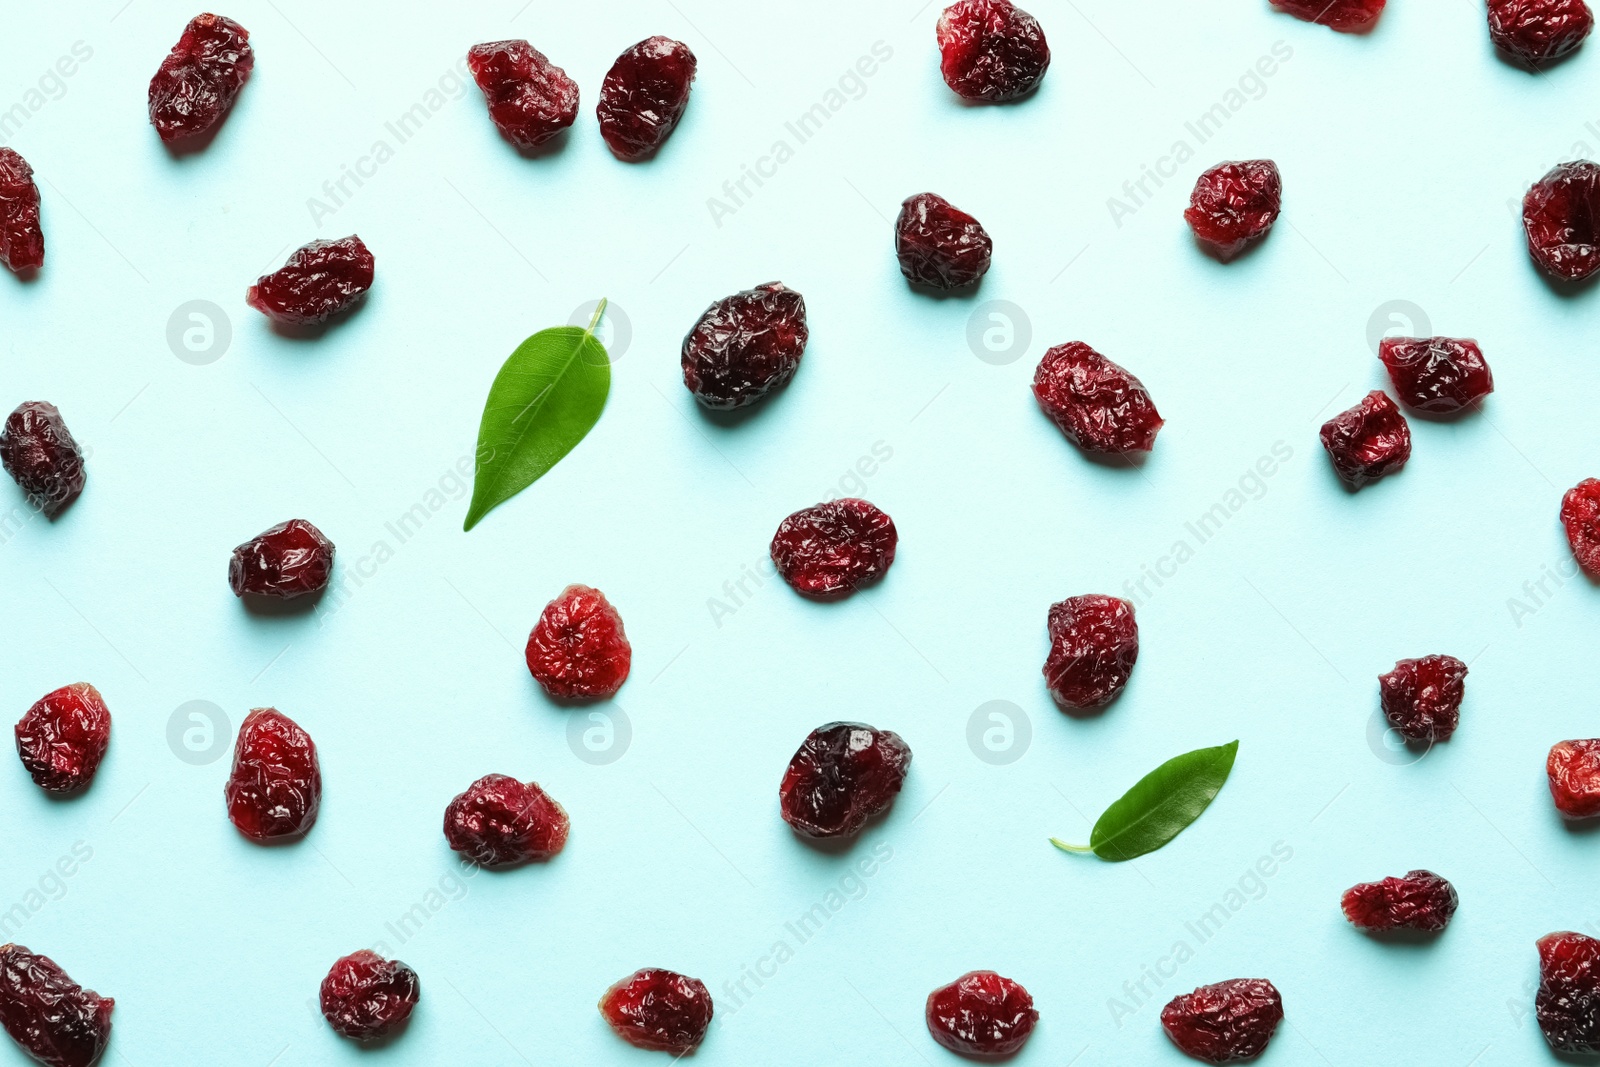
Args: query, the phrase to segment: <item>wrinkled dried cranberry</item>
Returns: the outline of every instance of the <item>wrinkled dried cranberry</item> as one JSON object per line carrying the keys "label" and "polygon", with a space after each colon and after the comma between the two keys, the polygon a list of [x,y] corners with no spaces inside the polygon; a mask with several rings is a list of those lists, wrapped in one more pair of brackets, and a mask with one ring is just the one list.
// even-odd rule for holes
{"label": "wrinkled dried cranberry", "polygon": [[66,794],[90,784],[108,748],[111,731],[111,716],[99,692],[89,683],[75,683],[50,692],[34,704],[15,727],[16,744],[22,763],[38,786],[50,792]]}
{"label": "wrinkled dried cranberry", "polygon": [[448,804],[444,819],[444,834],[451,848],[487,868],[500,868],[532,860],[545,860],[562,851],[571,825],[565,809],[534,782],[524,783],[505,775],[491,774],[478,779]]}
{"label": "wrinkled dried cranberry", "polygon": [[1600,579],[1600,480],[1587,478],[1564,494],[1560,511],[1560,517],[1572,551],[1581,568],[1592,578]]}
{"label": "wrinkled dried cranberry", "polygon": [[9,416],[0,432],[0,463],[23,491],[32,505],[53,519],[79,496],[83,489],[86,477],[82,453],[56,407],[46,402],[28,402],[18,406]]}
{"label": "wrinkled dried cranberry", "polygon": [[1600,816],[1600,739],[1563,740],[1552,747],[1547,758],[1547,772],[1550,790],[1557,810],[1565,817],[1571,819],[1584,819]]}
{"label": "wrinkled dried cranberry", "polygon": [[1593,28],[1593,15],[1585,0],[1488,0],[1487,15],[1491,40],[1501,50],[1523,63],[1534,66],[1568,55],[1580,46]]}
{"label": "wrinkled dried cranberry", "polygon": [[991,238],[974,217],[956,208],[943,198],[931,193],[921,193],[906,199],[896,220],[895,237],[896,252],[902,273],[911,282],[943,290],[952,290],[976,284],[989,269],[992,250]]}
{"label": "wrinkled dried cranberry", "polygon": [[1389,337],[1380,341],[1379,353],[1401,401],[1413,409],[1438,414],[1454,413],[1469,407],[1493,391],[1492,374],[1476,341],[1442,337],[1420,338]]}
{"label": "wrinkled dried cranberry", "polygon": [[1580,281],[1600,270],[1600,166],[1585,159],[1558,165],[1530,187],[1523,200],[1523,218],[1530,255],[1541,268],[1559,280]]}
{"label": "wrinkled dried cranberry", "polygon": [[911,750],[896,733],[853,722],[832,722],[811,731],[791,760],[780,784],[780,806],[783,819],[799,834],[815,839],[855,835],[869,819],[888,809],[901,789],[912,758]]}
{"label": "wrinkled dried cranberry", "polygon": [[966,1056],[995,1057],[1014,1054],[1026,1043],[1039,1017],[1030,995],[1022,985],[993,971],[972,971],[930,993],[925,1004],[926,1025],[935,1041],[947,1049]]}
{"label": "wrinkled dried cranberry", "polygon": [[1348,920],[1360,929],[1381,932],[1405,929],[1435,933],[1444,929],[1457,909],[1459,901],[1456,891],[1449,881],[1427,870],[1413,870],[1403,877],[1388,877],[1376,882],[1356,884],[1342,895],[1342,909]]}
{"label": "wrinkled dried cranberry", "polygon": [[316,821],[322,790],[322,781],[316,746],[304,729],[274,708],[252,709],[241,725],[235,747],[232,769],[224,790],[230,819],[244,836],[259,842],[300,836],[308,832]]}
{"label": "wrinkled dried cranberry", "polygon": [[701,404],[711,409],[733,409],[752,404],[788,383],[796,373],[808,339],[805,304],[801,295],[774,281],[730,296],[711,304],[682,341],[681,363],[685,384]]}
{"label": "wrinkled dried cranberry", "polygon": [[935,34],[941,54],[941,72],[949,88],[968,101],[998,103],[1020,99],[1035,90],[1045,74],[1052,57],[1039,20],[1005,0],[961,0],[942,11]]}
{"label": "wrinkled dried cranberry", "polygon": [[44,259],[44,242],[41,224],[40,194],[33,178],[33,170],[20,154],[8,147],[0,147],[0,262],[15,273],[40,268]]}
{"label": "wrinkled dried cranberry", "polygon": [[384,1037],[396,1031],[408,1020],[419,998],[420,988],[417,973],[403,962],[388,960],[370,950],[361,950],[336,961],[320,985],[320,1006],[322,1013],[337,1034],[359,1041],[369,1041]]}
{"label": "wrinkled dried cranberry", "polygon": [[1235,979],[1197,988],[1194,992],[1176,997],[1163,1008],[1161,1018],[1163,1028],[1180,1050],[1191,1057],[1218,1064],[1253,1058],[1264,1051],[1284,1014],[1280,994],[1270,981],[1263,979]]}
{"label": "wrinkled dried cranberry", "polygon": [[1554,1051],[1573,1054],[1600,1054],[1600,941],[1575,932],[1558,932],[1547,935],[1536,942],[1540,958],[1540,984],[1535,1000],[1536,1017],[1547,1042]]}
{"label": "wrinkled dried cranberry", "polygon": [[704,1040],[713,1016],[713,1004],[708,990],[701,981],[664,969],[646,967],[612,985],[601,998],[598,1007],[605,1020],[618,1035],[636,1047],[682,1056],[694,1051]]}
{"label": "wrinkled dried cranberry", "polygon": [[1141,380],[1080,341],[1049,348],[1037,368],[1032,390],[1044,411],[1076,446],[1094,455],[1150,452],[1163,422]]}
{"label": "wrinkled dried cranberry", "polygon": [[697,66],[697,59],[687,45],[663,36],[653,36],[629,48],[617,58],[602,83],[597,113],[604,141],[616,157],[632,163],[652,156],[669,137],[685,112]]}
{"label": "wrinkled dried cranberry", "polygon": [[1270,230],[1281,209],[1281,178],[1276,164],[1269,159],[1219,163],[1203,172],[1196,181],[1184,216],[1197,238],[1221,260],[1229,261]]}
{"label": "wrinkled dried cranberry", "polygon": [[486,98],[491,119],[504,137],[519,148],[536,148],[572,125],[577,115],[579,96],[578,84],[561,68],[553,64],[526,40],[505,40],[474,45],[467,53],[467,62],[476,82]]}
{"label": "wrinkled dried cranberry", "polygon": [[842,498],[797,511],[783,520],[771,541],[770,554],[779,573],[798,593],[819,598],[843,597],[861,585],[882,578],[894,560],[898,537],[893,521],[887,514],[863,499]]}
{"label": "wrinkled dried cranberry", "polygon": [[254,57],[247,31],[233,20],[213,14],[202,14],[191,20],[169,55],[163,60],[148,89],[149,118],[164,143],[170,143],[212,131],[224,118],[253,70]]}
{"label": "wrinkled dried cranberry", "polygon": [[10,1036],[33,1058],[48,1067],[88,1067],[98,1061],[109,1042],[114,1000],[77,985],[55,961],[15,944],[0,946],[0,1022]]}
{"label": "wrinkled dried cranberry", "polygon": [[617,692],[630,674],[631,650],[620,615],[600,590],[574,583],[547,605],[529,636],[524,655],[530,672],[549,695],[569,699],[592,699],[610,696]]}
{"label": "wrinkled dried cranberry", "polygon": [[1397,406],[1381,391],[1374,390],[1353,407],[1335,416],[1321,427],[1320,437],[1340,478],[1353,490],[1401,469],[1410,457],[1411,441],[1409,426]]}
{"label": "wrinkled dried cranberry", "polygon": [[1375,24],[1385,7],[1385,0],[1270,0],[1274,6],[1302,20],[1325,25],[1339,32],[1356,33],[1369,31]]}
{"label": "wrinkled dried cranberry", "polygon": [[357,235],[334,241],[316,240],[295,251],[278,271],[261,277],[247,290],[246,303],[276,322],[293,326],[309,326],[321,323],[358,303],[373,284],[375,273],[375,258]]}
{"label": "wrinkled dried cranberry", "polygon": [[334,545],[309,521],[293,519],[272,527],[234,549],[229,564],[229,583],[236,596],[254,595],[278,598],[292,598],[322,590],[329,583],[335,551]]}
{"label": "wrinkled dried cranberry", "polygon": [[1053,698],[1063,709],[1091,709],[1111,702],[1126,686],[1139,654],[1138,629],[1132,604],[1120,598],[1095,593],[1068,598],[1051,606],[1046,623],[1051,644],[1043,672]]}
{"label": "wrinkled dried cranberry", "polygon": [[1448,740],[1458,727],[1460,706],[1464,697],[1464,680],[1469,668],[1460,660],[1450,655],[1429,655],[1421,658],[1400,660],[1391,671],[1379,677],[1382,709],[1390,726],[1410,742],[1421,743]]}

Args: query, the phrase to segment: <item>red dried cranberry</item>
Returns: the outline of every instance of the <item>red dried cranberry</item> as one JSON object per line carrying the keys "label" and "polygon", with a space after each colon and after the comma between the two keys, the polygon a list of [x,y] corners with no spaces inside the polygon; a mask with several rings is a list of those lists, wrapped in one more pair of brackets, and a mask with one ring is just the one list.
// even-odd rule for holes
{"label": "red dried cranberry", "polygon": [[1564,494],[1560,511],[1560,519],[1565,529],[1571,550],[1580,566],[1590,577],[1600,579],[1600,480],[1587,478]]}
{"label": "red dried cranberry", "polygon": [[752,404],[788,383],[797,371],[808,337],[805,303],[801,295],[774,281],[712,303],[682,341],[681,362],[685,384],[703,406],[713,409],[734,409]]}
{"label": "red dried cranberry", "polygon": [[1030,1036],[1039,1017],[1030,995],[1022,985],[993,971],[972,971],[930,993],[925,1004],[926,1025],[935,1041],[945,1048],[962,1055],[978,1057],[995,1057],[1011,1055],[1021,1049]]}
{"label": "red dried cranberry", "polygon": [[1488,0],[1487,13],[1490,38],[1496,46],[1511,57],[1527,65],[1536,66],[1568,55],[1580,46],[1593,28],[1593,15],[1585,0]]}
{"label": "red dried cranberry", "polygon": [[1005,0],[960,0],[943,11],[935,32],[941,55],[941,72],[948,86],[966,101],[1000,103],[1019,99],[1031,93],[1043,79],[1052,57],[1039,20]]}
{"label": "red dried cranberry", "polygon": [[830,838],[857,834],[869,819],[886,810],[900,792],[912,758],[911,750],[896,733],[853,722],[833,722],[812,730],[789,763],[780,786],[780,806],[783,819],[799,834],[813,838]]}
{"label": "red dried cranberry", "polygon": [[993,242],[978,220],[933,193],[921,193],[904,200],[896,222],[895,245],[902,274],[911,282],[943,290],[952,290],[976,284],[989,269]]}
{"label": "red dried cranberry", "polygon": [[636,1047],[682,1056],[693,1052],[704,1040],[713,1016],[713,1004],[708,990],[701,981],[664,969],[646,967],[610,986],[599,1002],[599,1010],[606,1021],[619,1036]]}
{"label": "red dried cranberry", "polygon": [[1335,416],[1321,427],[1320,437],[1340,478],[1353,490],[1401,469],[1412,452],[1409,426],[1397,406],[1381,390],[1371,392],[1355,406]]}
{"label": "red dried cranberry", "polygon": [[1578,933],[1558,932],[1547,935],[1536,942],[1540,958],[1540,984],[1535,1000],[1536,1017],[1547,1042],[1555,1052],[1574,1054],[1600,1054],[1600,941]]}
{"label": "red dried cranberry", "polygon": [[247,31],[233,20],[213,14],[202,14],[191,20],[169,55],[163,61],[150,84],[148,98],[150,120],[164,143],[170,143],[209,132],[223,120],[253,70],[254,58]]}
{"label": "red dried cranberry", "polygon": [[302,519],[292,519],[271,528],[234,549],[229,563],[229,583],[236,596],[254,595],[286,599],[320,591],[328,585],[336,547],[314,525]]}
{"label": "red dried cranberry", "polygon": [[1541,268],[1559,280],[1580,281],[1600,270],[1600,167],[1586,159],[1557,165],[1527,191],[1523,203],[1523,218],[1530,255]]}
{"label": "red dried cranberry", "polygon": [[1163,1008],[1161,1018],[1163,1028],[1180,1050],[1191,1057],[1218,1064],[1253,1058],[1265,1050],[1277,1026],[1284,1016],[1280,994],[1270,981],[1263,979],[1235,979],[1197,988],[1194,992],[1176,997]]}
{"label": "red dried cranberry", "polygon": [[1163,422],[1141,380],[1081,342],[1071,342],[1047,350],[1037,369],[1032,388],[1043,410],[1075,445],[1092,454],[1144,453],[1150,451]]}
{"label": "red dried cranberry", "polygon": [[1405,930],[1436,932],[1444,929],[1457,909],[1459,896],[1449,881],[1428,870],[1412,870],[1402,878],[1389,877],[1377,882],[1356,884],[1342,895],[1342,909],[1348,920],[1360,929],[1378,932]]}
{"label": "red dried cranberry", "polygon": [[1270,0],[1274,6],[1302,20],[1325,25],[1339,32],[1355,33],[1366,32],[1375,25],[1385,6],[1385,0]]}
{"label": "red dried cranberry", "polygon": [[631,665],[631,650],[620,615],[600,590],[574,583],[546,606],[528,639],[524,656],[531,674],[550,696],[568,699],[593,699],[613,696],[627,679]]}
{"label": "red dried cranberry", "polygon": [[617,58],[602,83],[597,113],[603,137],[614,156],[627,162],[639,161],[652,156],[669,137],[685,112],[697,66],[697,59],[687,45],[663,36],[653,36],[629,48]]}
{"label": "red dried cranberry", "polygon": [[1233,259],[1252,242],[1262,237],[1270,230],[1281,209],[1281,178],[1276,164],[1269,159],[1219,163],[1203,172],[1197,180],[1184,216],[1198,239],[1223,261]]}
{"label": "red dried cranberry", "polygon": [[278,271],[261,277],[247,290],[246,302],[279,324],[302,327],[319,324],[358,303],[373,284],[375,273],[375,258],[357,235],[334,241],[316,240],[295,251]]}
{"label": "red dried cranberry", "polygon": [[0,1025],[32,1058],[49,1067],[88,1067],[98,1061],[109,1042],[114,1000],[77,985],[55,961],[15,944],[0,946]]}
{"label": "red dried cranberry", "polygon": [[883,577],[894,559],[898,537],[893,521],[887,514],[863,499],[842,498],[797,511],[783,520],[772,539],[770,553],[779,574],[797,591],[810,597],[831,598],[847,595],[860,586]]}
{"label": "red dried cranberry", "polygon": [[1401,401],[1413,409],[1438,414],[1454,413],[1469,407],[1493,391],[1492,374],[1476,341],[1443,337],[1421,338],[1389,337],[1380,341],[1379,353]]}
{"label": "red dried cranberry", "polygon": [[577,114],[580,93],[576,82],[525,40],[505,40],[474,45],[467,54],[468,65],[487,101],[490,117],[504,138],[520,148],[536,148],[571,126]]}
{"label": "red dried cranberry", "polygon": [[0,147],[0,261],[9,269],[18,273],[41,267],[44,259],[44,242],[41,224],[40,194],[33,178],[33,170],[20,154],[8,147]]}
{"label": "red dried cranberry", "polygon": [[1051,606],[1046,622],[1051,646],[1043,672],[1053,698],[1062,709],[1092,709],[1109,703],[1125,688],[1137,660],[1139,648],[1138,629],[1132,603],[1117,597],[1094,594],[1070,597]]}
{"label": "red dried cranberry", "polygon": [[15,727],[16,743],[22,763],[38,786],[52,793],[67,793],[86,787],[93,778],[108,748],[111,730],[111,716],[99,692],[89,683],[75,683],[50,692],[33,705]]}
{"label": "red dried cranberry", "polygon": [[1458,727],[1460,706],[1464,697],[1464,680],[1469,668],[1460,660],[1450,655],[1429,655],[1418,659],[1405,659],[1397,662],[1393,670],[1379,677],[1382,709],[1390,726],[1411,743],[1424,743],[1448,740]]}
{"label": "red dried cranberry", "polygon": [[506,775],[490,774],[477,780],[448,804],[444,820],[444,834],[451,848],[487,868],[501,868],[533,860],[547,860],[562,850],[569,832],[569,818],[563,807],[533,782],[524,783]]}
{"label": "red dried cranberry", "polygon": [[1565,817],[1571,819],[1584,819],[1600,816],[1600,739],[1563,740],[1552,747],[1547,758],[1547,772],[1550,790],[1557,810]]}
{"label": "red dried cranberry", "polygon": [[409,1018],[419,998],[420,988],[417,973],[403,962],[388,960],[369,950],[361,950],[336,961],[320,985],[320,1005],[322,1013],[337,1034],[359,1041],[369,1041],[384,1037],[398,1030]]}
{"label": "red dried cranberry", "polygon": [[77,498],[84,488],[86,478],[82,453],[55,406],[45,402],[29,402],[20,405],[10,414],[0,432],[0,464],[19,486],[32,504],[48,517],[54,518]]}
{"label": "red dried cranberry", "polygon": [[224,790],[230,819],[239,831],[253,841],[264,842],[304,835],[313,827],[318,811],[323,787],[316,746],[305,730],[275,708],[252,709],[241,725],[236,743],[232,769]]}

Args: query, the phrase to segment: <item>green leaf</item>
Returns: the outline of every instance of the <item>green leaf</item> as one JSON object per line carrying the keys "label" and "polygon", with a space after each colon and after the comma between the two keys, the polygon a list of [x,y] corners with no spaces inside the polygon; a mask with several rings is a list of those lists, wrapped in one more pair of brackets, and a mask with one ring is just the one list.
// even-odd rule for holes
{"label": "green leaf", "polygon": [[605,310],[606,300],[601,300],[588,327],[564,326],[542,330],[521,343],[498,372],[486,401],[479,430],[474,488],[463,530],[471,530],[488,512],[543,476],[584,438],[600,417],[610,389],[610,363],[608,354],[593,332]]}
{"label": "green leaf", "polygon": [[1102,814],[1093,828],[1089,846],[1076,846],[1051,838],[1052,845],[1067,852],[1090,852],[1110,862],[1129,860],[1161,848],[1199,817],[1220,791],[1232,770],[1239,744],[1237,740],[1225,745],[1192,751],[1169,760],[1144,777]]}

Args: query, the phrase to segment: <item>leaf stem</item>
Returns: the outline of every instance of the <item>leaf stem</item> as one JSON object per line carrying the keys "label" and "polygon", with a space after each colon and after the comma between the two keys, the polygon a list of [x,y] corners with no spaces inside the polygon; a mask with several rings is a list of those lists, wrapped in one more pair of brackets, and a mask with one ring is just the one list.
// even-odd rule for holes
{"label": "leaf stem", "polygon": [[587,328],[587,332],[592,333],[599,324],[608,304],[608,298],[601,298]]}
{"label": "leaf stem", "polygon": [[1064,842],[1057,838],[1051,837],[1049,842],[1055,847],[1066,852],[1082,854],[1088,854],[1093,852],[1092,847],[1074,845]]}

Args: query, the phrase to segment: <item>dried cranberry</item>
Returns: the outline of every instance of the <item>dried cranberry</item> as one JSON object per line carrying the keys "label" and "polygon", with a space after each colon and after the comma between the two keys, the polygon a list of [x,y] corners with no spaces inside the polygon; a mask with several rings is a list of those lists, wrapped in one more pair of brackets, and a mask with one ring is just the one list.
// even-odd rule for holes
{"label": "dried cranberry", "polygon": [[1218,1064],[1253,1058],[1265,1050],[1277,1026],[1284,1016],[1280,994],[1270,981],[1263,979],[1235,979],[1197,988],[1194,992],[1176,997],[1163,1008],[1161,1018],[1163,1028],[1180,1050],[1191,1057]]}
{"label": "dried cranberry", "polygon": [[1523,203],[1523,218],[1530,255],[1541,268],[1559,280],[1580,281],[1600,270],[1600,167],[1586,159],[1557,165],[1527,191]]}
{"label": "dried cranberry", "polygon": [[1600,739],[1562,741],[1552,747],[1547,758],[1547,772],[1550,790],[1557,810],[1568,819],[1584,819],[1600,816]]}
{"label": "dried cranberry", "polygon": [[897,734],[854,722],[832,722],[812,730],[789,763],[780,786],[781,817],[799,834],[813,838],[831,838],[858,834],[868,820],[886,810],[900,792],[912,758],[911,750]]}
{"label": "dried cranberry", "polygon": [[1399,660],[1391,671],[1379,677],[1382,709],[1390,726],[1411,743],[1424,743],[1448,740],[1458,727],[1460,706],[1464,697],[1464,680],[1469,668],[1460,660],[1450,655],[1429,655],[1421,658]]}
{"label": "dried cranberry", "polygon": [[1049,348],[1037,368],[1032,388],[1043,410],[1075,445],[1092,454],[1122,454],[1150,452],[1163,422],[1141,380],[1080,341]]}
{"label": "dried cranberry", "polygon": [[1443,337],[1421,338],[1389,337],[1380,342],[1379,353],[1401,401],[1413,409],[1438,414],[1454,413],[1469,407],[1493,391],[1492,374],[1476,341]]}
{"label": "dried cranberry", "polygon": [[318,811],[323,787],[316,746],[305,730],[275,708],[252,709],[241,725],[235,747],[233,766],[224,790],[230,819],[240,832],[252,840],[263,842],[301,836],[313,827]]}
{"label": "dried cranberry", "polygon": [[562,851],[571,825],[565,809],[533,782],[523,783],[507,775],[489,774],[477,780],[448,804],[444,820],[444,834],[451,848],[487,868],[505,867],[531,860],[545,860]]}
{"label": "dried cranberry", "polygon": [[234,549],[229,564],[229,583],[236,596],[254,595],[286,599],[317,592],[325,588],[330,580],[335,550],[334,545],[310,522],[300,519],[292,519],[269,529]]}
{"label": "dried cranberry", "polygon": [[1219,163],[1203,172],[1196,181],[1185,216],[1196,237],[1224,262],[1234,258],[1252,242],[1264,236],[1271,228],[1281,209],[1281,178],[1276,164],[1269,159]]}
{"label": "dried cranberry", "polygon": [[504,138],[520,148],[531,149],[543,144],[573,124],[578,110],[579,90],[575,81],[525,40],[505,40],[474,45],[467,54],[468,65],[487,101],[490,117]]}
{"label": "dried cranberry", "polygon": [[223,120],[253,70],[254,58],[247,31],[233,20],[213,14],[201,14],[192,19],[169,55],[163,60],[148,89],[149,117],[163,142],[170,143],[210,132]]}
{"label": "dried cranberry", "polygon": [[1587,478],[1564,494],[1560,511],[1560,519],[1565,529],[1571,550],[1580,566],[1590,577],[1600,579],[1600,480]]}
{"label": "dried cranberry", "polygon": [[1355,406],[1335,416],[1321,427],[1320,437],[1340,478],[1353,490],[1401,469],[1410,457],[1411,441],[1409,426],[1397,406],[1381,391],[1374,390]]}
{"label": "dried cranberry", "polygon": [[86,478],[82,454],[56,406],[45,402],[29,402],[20,405],[10,414],[0,432],[0,463],[21,488],[31,503],[48,517],[53,518],[74,501],[83,490]]}
{"label": "dried cranberry", "polygon": [[697,59],[687,45],[663,36],[653,36],[629,48],[619,56],[603,80],[597,112],[603,138],[614,155],[627,162],[640,161],[653,155],[669,137],[685,112],[697,66]]}
{"label": "dried cranberry", "polygon": [[1074,596],[1050,606],[1047,623],[1051,646],[1043,672],[1053,698],[1063,709],[1091,709],[1111,702],[1125,687],[1138,658],[1139,640],[1133,605],[1120,598],[1096,594]]}
{"label": "dried cranberry", "polygon": [[947,1049],[966,1056],[993,1057],[1010,1055],[1021,1049],[1030,1036],[1039,1017],[1030,995],[1022,985],[993,971],[972,971],[930,993],[925,1004],[926,1025],[935,1041]]}
{"label": "dried cranberry", "polygon": [[1044,76],[1052,57],[1039,20],[1005,0],[960,0],[943,11],[935,32],[941,55],[941,72],[948,86],[962,98],[973,102],[1000,103],[1019,99],[1034,91]]}
{"label": "dried cranberry", "polygon": [[15,944],[0,946],[0,1025],[32,1058],[49,1067],[88,1067],[98,1061],[109,1042],[114,1000],[77,985],[55,961]]}
{"label": "dried cranberry", "polygon": [[1578,48],[1593,29],[1593,15],[1585,0],[1488,0],[1487,13],[1490,38],[1497,47],[1520,62],[1534,66],[1566,56]]}
{"label": "dried cranberry", "polygon": [[943,290],[950,290],[975,285],[989,269],[993,241],[974,217],[956,208],[943,198],[931,193],[921,193],[904,200],[896,222],[895,245],[902,274],[911,282]]}
{"label": "dried cranberry", "polygon": [[771,542],[770,553],[779,574],[797,591],[805,595],[820,598],[841,597],[883,576],[894,560],[898,537],[893,521],[888,515],[864,499],[842,498],[797,511],[783,520]]}
{"label": "dried cranberry", "polygon": [[336,961],[320,985],[320,1005],[322,1013],[337,1034],[359,1041],[369,1041],[387,1036],[404,1025],[418,1001],[420,993],[418,976],[412,968],[402,962],[388,960],[369,950],[361,950]]}
{"label": "dried cranberry", "polygon": [[1554,1051],[1572,1054],[1600,1054],[1600,941],[1578,933],[1558,932],[1547,935],[1536,942],[1540,958],[1540,984],[1535,1000],[1536,1017],[1547,1042]]}
{"label": "dried cranberry", "polygon": [[631,650],[620,615],[600,590],[574,583],[546,606],[528,639],[525,656],[529,671],[549,695],[560,698],[593,699],[613,696],[627,679],[631,665]]}
{"label": "dried cranberry", "polygon": [[44,242],[41,224],[40,194],[33,178],[33,170],[20,154],[8,147],[0,147],[0,262],[15,273],[40,268],[44,259]]}
{"label": "dried cranberry", "polygon": [[246,302],[279,324],[302,327],[319,324],[357,304],[374,283],[375,258],[358,236],[352,235],[336,241],[316,240],[295,251],[278,271],[261,277],[247,290]]}
{"label": "dried cranberry", "polygon": [[1340,32],[1355,33],[1366,32],[1375,25],[1385,6],[1385,0],[1271,0],[1273,5],[1299,19],[1324,25]]}
{"label": "dried cranberry", "polygon": [[711,304],[682,341],[681,362],[685,384],[701,404],[712,409],[733,409],[752,404],[788,383],[796,373],[808,339],[805,304],[801,295],[774,281],[730,296]]}
{"label": "dried cranberry", "polygon": [[1444,929],[1457,909],[1459,896],[1449,881],[1427,870],[1413,870],[1403,877],[1389,877],[1377,882],[1356,884],[1342,895],[1342,909],[1348,920],[1360,929],[1378,932],[1405,930],[1436,932]]}
{"label": "dried cranberry", "polygon": [[38,786],[52,793],[68,793],[82,788],[91,782],[108,748],[111,730],[111,716],[99,692],[89,683],[75,683],[50,692],[33,705],[15,727],[16,743],[22,763]]}
{"label": "dried cranberry", "polygon": [[664,969],[646,967],[610,986],[599,1002],[599,1010],[606,1021],[618,1035],[636,1047],[682,1056],[693,1052],[704,1040],[713,1016],[713,1006],[709,991],[701,981]]}

